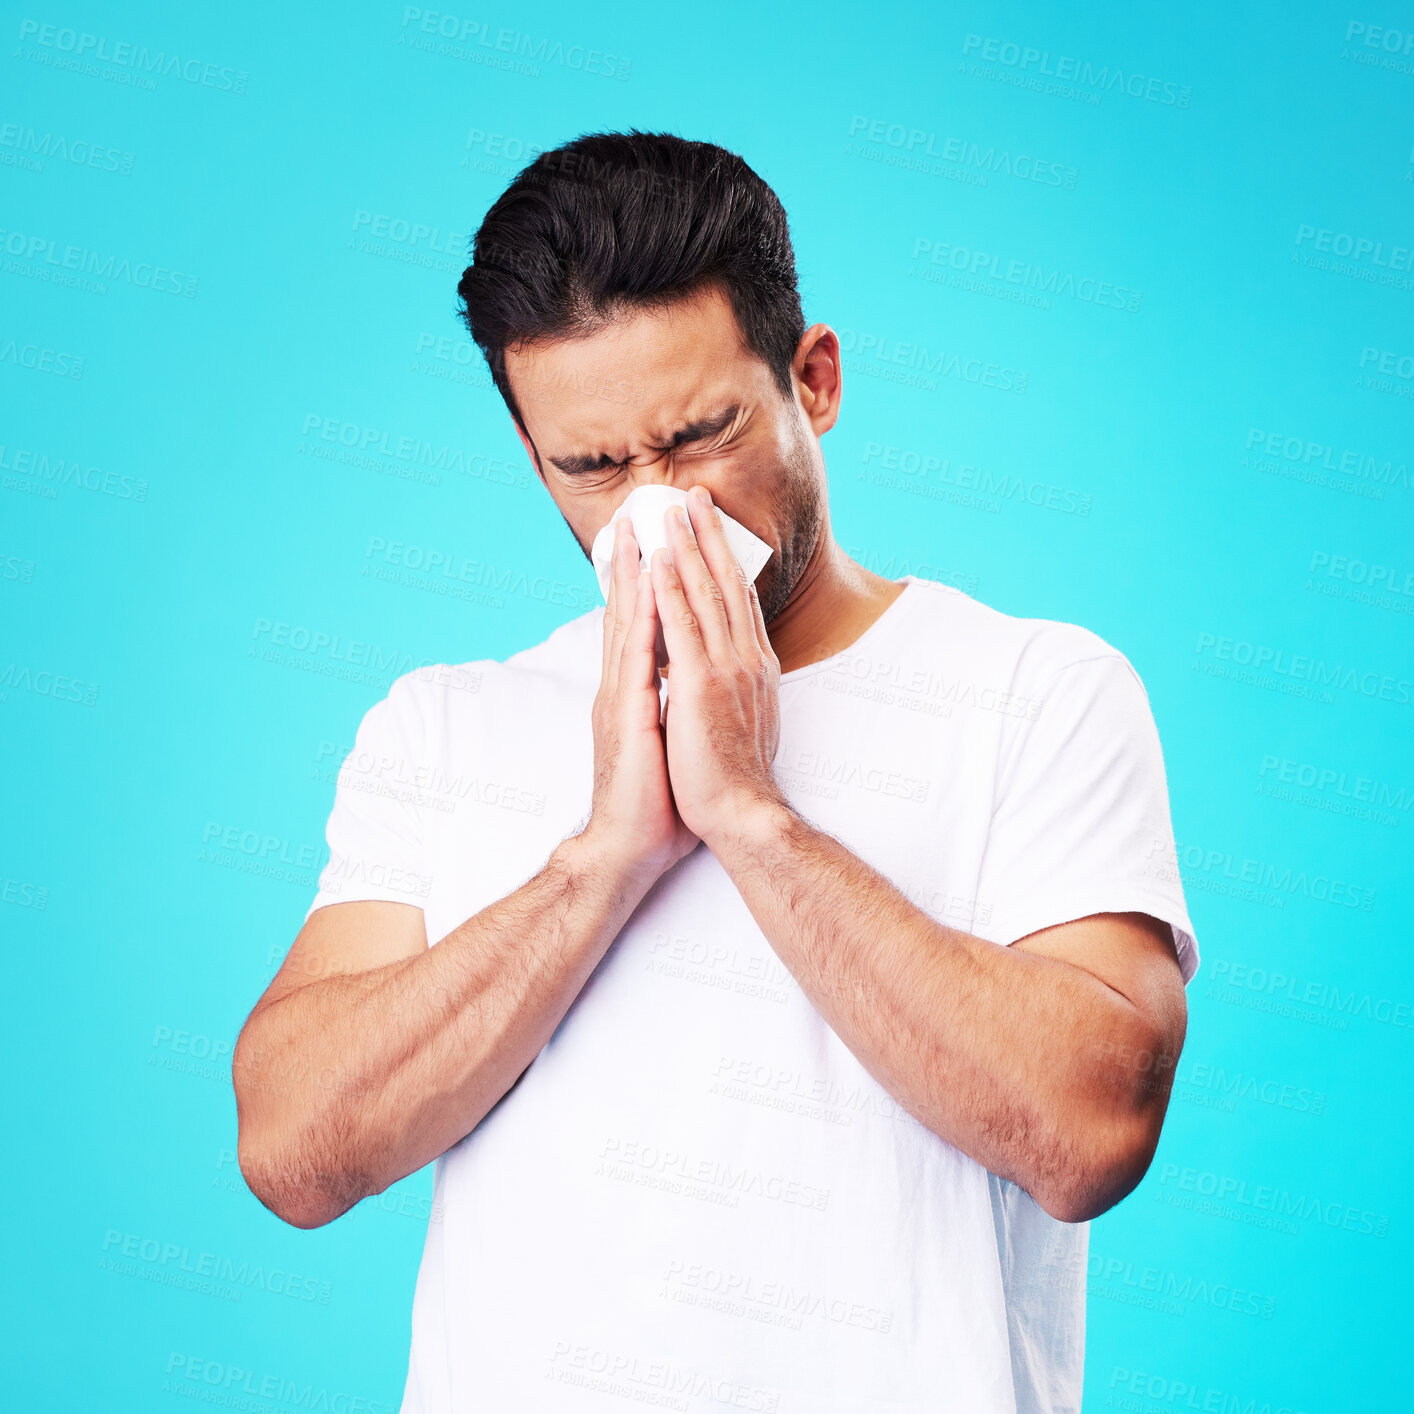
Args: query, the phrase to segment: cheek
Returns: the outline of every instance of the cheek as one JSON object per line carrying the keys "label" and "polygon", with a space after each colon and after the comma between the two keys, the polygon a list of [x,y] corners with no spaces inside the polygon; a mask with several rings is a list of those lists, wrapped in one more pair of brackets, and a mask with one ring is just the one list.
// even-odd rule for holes
{"label": "cheek", "polygon": [[587,479],[567,488],[561,486],[554,497],[557,506],[568,524],[580,534],[587,534],[591,537],[609,521],[631,487],[616,478],[612,480],[600,479],[592,483]]}
{"label": "cheek", "polygon": [[766,532],[778,529],[778,512],[786,499],[782,494],[786,477],[784,465],[773,455],[773,448],[727,453],[716,459],[710,474],[705,470],[699,479],[707,485],[715,503],[738,521],[763,538],[773,542],[774,536]]}
{"label": "cheek", "polygon": [[600,530],[609,522],[621,496],[604,498],[602,502],[588,497],[571,498],[568,504],[557,504],[563,519],[586,556],[591,556],[593,543]]}

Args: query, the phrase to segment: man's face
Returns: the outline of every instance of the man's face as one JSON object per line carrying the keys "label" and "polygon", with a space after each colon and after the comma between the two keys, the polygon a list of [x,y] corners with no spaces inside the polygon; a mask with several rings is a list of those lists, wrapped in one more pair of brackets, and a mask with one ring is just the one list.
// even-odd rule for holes
{"label": "man's face", "polygon": [[661,312],[631,311],[585,338],[542,342],[506,352],[506,371],[530,436],[521,439],[587,559],[595,537],[627,495],[639,485],[706,486],[715,504],[770,545],[773,553],[756,581],[764,618],[769,623],[786,606],[828,523],[825,478],[817,428],[798,399],[784,401],[765,363],[745,347],[727,294],[715,284]]}

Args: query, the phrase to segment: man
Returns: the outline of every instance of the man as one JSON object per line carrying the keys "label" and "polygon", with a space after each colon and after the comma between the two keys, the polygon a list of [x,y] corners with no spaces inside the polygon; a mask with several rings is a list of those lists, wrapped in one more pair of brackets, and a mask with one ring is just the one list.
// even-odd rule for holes
{"label": "man", "polygon": [[[1004,615],[924,577],[887,581],[849,560],[831,536],[821,439],[838,417],[842,388],[839,340],[825,323],[804,327],[785,212],[742,159],[711,145],[638,132],[586,136],[533,162],[490,209],[459,287],[465,314],[536,470],[584,553],[627,494],[644,483],[689,489],[689,514],[643,574],[631,528],[616,540],[609,602],[508,658],[406,673],[364,717],[327,825],[331,856],[301,933],[244,1027],[235,1056],[242,1170],[261,1202],[294,1226],[316,1228],[435,1158],[434,1208],[416,1290],[404,1414],[622,1409],[626,1400],[684,1410],[1055,1412],[1080,1408],[1088,1221],[1130,1193],[1152,1160],[1186,1026],[1185,992],[1199,958],[1177,878],[1163,764],[1145,693],[1124,656],[1084,628]],[[757,583],[749,586],[722,538],[718,507],[773,547]],[[669,660],[660,678],[652,647],[661,622]]]}

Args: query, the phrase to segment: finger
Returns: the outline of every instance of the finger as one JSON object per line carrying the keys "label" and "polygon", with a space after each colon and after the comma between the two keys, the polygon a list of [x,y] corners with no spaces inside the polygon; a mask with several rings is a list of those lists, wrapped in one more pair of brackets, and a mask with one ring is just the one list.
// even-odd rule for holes
{"label": "finger", "polygon": [[687,599],[670,550],[661,548],[654,551],[651,562],[653,588],[671,672],[675,677],[689,669],[699,669],[710,664],[710,659],[692,608]]}
{"label": "finger", "polygon": [[606,598],[606,604],[602,620],[602,638],[601,681],[607,679],[611,653],[612,637],[615,618],[615,577],[611,571]]}
{"label": "finger", "polygon": [[759,596],[755,583],[749,583],[748,594],[755,640],[763,656],[779,670],[779,662],[772,647],[759,600]]}
{"label": "finger", "polygon": [[635,608],[629,631],[624,643],[619,671],[619,684],[626,691],[650,688],[656,690],[658,673],[655,646],[658,619],[651,574],[645,570],[637,575],[635,586]]}
{"label": "finger", "polygon": [[604,677],[612,692],[616,685],[623,642],[628,633],[635,607],[637,569],[640,555],[630,522],[626,517],[615,523],[610,582],[613,606]]}
{"label": "finger", "polygon": [[[725,662],[736,651],[721,589],[701,553],[684,508],[672,505],[666,517],[667,535],[678,582],[697,623],[701,640],[712,660]],[[666,620],[666,606],[660,606],[664,612]]]}
{"label": "finger", "polygon": [[748,594],[749,582],[727,539],[721,515],[707,488],[699,485],[688,491],[688,499],[697,547],[719,591],[731,637],[739,653],[744,655],[756,646]]}

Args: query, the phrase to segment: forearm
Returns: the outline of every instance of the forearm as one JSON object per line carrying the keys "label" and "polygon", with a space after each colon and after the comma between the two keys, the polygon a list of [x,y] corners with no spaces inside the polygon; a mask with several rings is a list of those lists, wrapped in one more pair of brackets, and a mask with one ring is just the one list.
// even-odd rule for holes
{"label": "forearm", "polygon": [[509,895],[485,908],[417,957],[358,974],[330,976],[302,986],[252,1016],[236,1048],[234,1066],[243,1148],[261,1176],[261,1199],[299,1226],[316,1226],[430,1161],[472,1130],[538,1054],[651,882],[619,869],[584,835],[562,841],[541,871]]}
{"label": "forearm", "polygon": [[875,1079],[923,1124],[994,1172],[1018,1183],[1051,1210],[1072,1208],[1077,1175],[1111,1174],[1152,1106],[1166,1104],[1167,1087],[1149,1080],[1141,1062],[1156,1052],[1154,1029],[1131,1003],[1092,974],[1063,961],[1003,946],[940,924],[906,899],[895,886],[839,843],[783,806],[744,812],[738,830],[711,844],[759,925],[812,1003]]}

